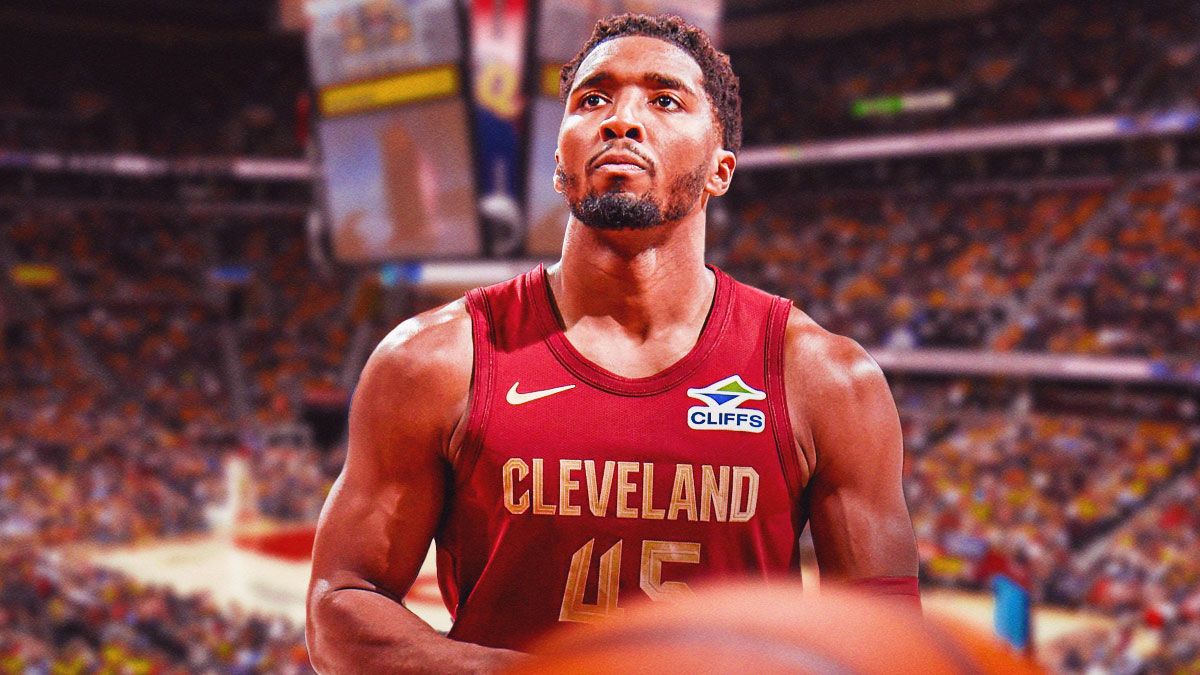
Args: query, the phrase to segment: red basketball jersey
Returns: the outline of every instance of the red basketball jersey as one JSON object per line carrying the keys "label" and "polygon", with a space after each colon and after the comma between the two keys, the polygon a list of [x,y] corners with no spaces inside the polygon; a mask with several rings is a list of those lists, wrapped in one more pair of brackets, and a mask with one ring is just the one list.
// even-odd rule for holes
{"label": "red basketball jersey", "polygon": [[545,271],[541,266],[513,280],[467,293],[473,326],[474,368],[469,418],[437,543],[439,583],[454,620],[450,637],[489,646],[517,648],[562,621],[591,621],[621,613],[628,603],[689,593],[688,581],[729,575],[775,578],[798,570],[798,537],[807,516],[798,508],[799,468],[786,407],[782,377],[783,337],[791,302],[740,284],[717,269],[714,304],[696,345],[685,357],[652,377],[621,378],[584,358],[567,340],[552,308]]}

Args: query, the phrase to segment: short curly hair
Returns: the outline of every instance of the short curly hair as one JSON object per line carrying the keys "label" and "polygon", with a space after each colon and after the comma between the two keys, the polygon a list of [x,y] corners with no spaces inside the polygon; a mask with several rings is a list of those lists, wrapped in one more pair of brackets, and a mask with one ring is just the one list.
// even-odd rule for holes
{"label": "short curly hair", "polygon": [[620,37],[641,36],[656,38],[677,46],[691,56],[703,72],[703,85],[720,128],[723,148],[735,153],[740,149],[742,137],[741,103],[738,77],[733,73],[728,55],[716,49],[705,32],[676,15],[650,15],[625,13],[604,18],[597,22],[588,41],[576,56],[561,67],[559,79],[559,100],[565,103],[580,64],[601,43]]}

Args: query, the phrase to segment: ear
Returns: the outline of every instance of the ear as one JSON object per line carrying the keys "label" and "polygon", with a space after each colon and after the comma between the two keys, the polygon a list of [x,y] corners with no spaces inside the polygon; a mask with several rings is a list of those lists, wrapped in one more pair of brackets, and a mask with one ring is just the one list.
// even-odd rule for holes
{"label": "ear", "polygon": [[736,155],[732,152],[719,147],[715,153],[715,170],[710,173],[705,185],[705,191],[712,196],[720,196],[726,193],[729,189],[736,164]]}
{"label": "ear", "polygon": [[553,178],[553,186],[555,191],[561,194],[565,194],[565,175],[561,166],[559,150],[556,147],[555,154],[555,170]]}

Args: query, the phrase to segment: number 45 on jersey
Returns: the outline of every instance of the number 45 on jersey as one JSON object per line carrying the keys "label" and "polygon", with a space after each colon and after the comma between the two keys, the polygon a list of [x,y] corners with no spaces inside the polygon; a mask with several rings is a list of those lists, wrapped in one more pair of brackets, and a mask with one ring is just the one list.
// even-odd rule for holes
{"label": "number 45 on jersey", "polygon": [[[590,623],[621,615],[624,611],[617,606],[623,541],[619,540],[600,557],[597,599],[594,604],[586,604],[583,600],[595,540],[591,539],[573,554],[558,620]],[[640,560],[639,586],[653,601],[692,593],[687,585],[679,581],[661,581],[663,562],[699,563],[701,544],[697,542],[686,542],[643,540]]]}

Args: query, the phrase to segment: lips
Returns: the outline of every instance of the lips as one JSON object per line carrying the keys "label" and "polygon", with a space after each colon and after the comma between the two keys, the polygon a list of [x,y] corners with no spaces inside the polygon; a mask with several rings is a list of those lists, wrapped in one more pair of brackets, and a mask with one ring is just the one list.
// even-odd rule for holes
{"label": "lips", "polygon": [[626,152],[615,151],[603,153],[592,162],[592,169],[598,169],[604,167],[608,167],[612,170],[639,170],[644,171],[648,169],[647,162],[636,155]]}

